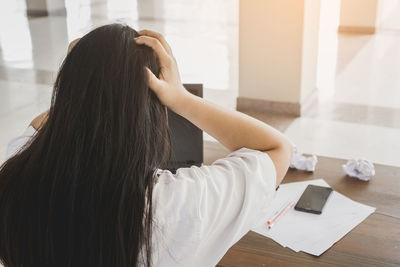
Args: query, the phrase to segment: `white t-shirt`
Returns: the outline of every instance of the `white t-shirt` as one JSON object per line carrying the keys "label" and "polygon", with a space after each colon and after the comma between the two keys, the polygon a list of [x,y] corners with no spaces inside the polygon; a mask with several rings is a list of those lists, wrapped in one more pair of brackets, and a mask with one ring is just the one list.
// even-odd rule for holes
{"label": "white t-shirt", "polygon": [[[153,191],[153,253],[153,266],[215,266],[233,244],[234,244],[262,219],[275,192],[276,182],[276,171],[273,163],[267,154],[246,148],[242,148],[232,153],[225,158],[215,161],[213,165],[178,169],[176,174],[163,170],[158,171],[158,178]],[[30,137],[35,132],[30,126],[23,135],[11,141],[8,148],[8,157],[17,151]]]}

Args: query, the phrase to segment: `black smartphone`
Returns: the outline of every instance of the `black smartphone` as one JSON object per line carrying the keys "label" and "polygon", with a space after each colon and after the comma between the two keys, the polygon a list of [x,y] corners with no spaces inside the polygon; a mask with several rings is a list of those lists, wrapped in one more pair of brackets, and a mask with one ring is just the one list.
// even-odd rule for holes
{"label": "black smartphone", "polygon": [[295,206],[295,210],[312,213],[315,214],[321,214],[325,204],[328,198],[333,190],[329,187],[325,187],[312,185],[308,185],[298,201]]}

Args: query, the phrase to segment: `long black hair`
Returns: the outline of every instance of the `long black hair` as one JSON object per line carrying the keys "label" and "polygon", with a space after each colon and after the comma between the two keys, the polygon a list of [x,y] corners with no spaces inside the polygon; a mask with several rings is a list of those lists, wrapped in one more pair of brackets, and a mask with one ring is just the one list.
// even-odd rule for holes
{"label": "long black hair", "polygon": [[155,170],[164,164],[169,155],[169,142],[166,109],[148,87],[145,65],[158,76],[161,70],[156,56],[151,48],[135,44],[134,38],[139,34],[126,25],[112,24],[95,29],[83,37],[66,57],[56,79],[48,119],[37,134],[14,156],[4,163],[0,170],[0,258],[4,265],[10,267],[41,266],[134,266],[151,264],[152,195]]}

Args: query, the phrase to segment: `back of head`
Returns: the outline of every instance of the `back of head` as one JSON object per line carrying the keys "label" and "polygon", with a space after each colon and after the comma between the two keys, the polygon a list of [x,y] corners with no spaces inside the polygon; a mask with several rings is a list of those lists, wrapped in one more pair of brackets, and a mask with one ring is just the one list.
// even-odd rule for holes
{"label": "back of head", "polygon": [[148,86],[145,67],[150,68],[158,76],[160,69],[155,53],[148,47],[135,45],[134,38],[138,36],[137,32],[127,26],[115,24],[98,28],[81,38],[63,62],[56,80],[48,120],[30,142],[17,154],[6,162],[0,169],[0,258],[6,266],[134,266],[140,263],[149,264],[151,253],[152,190],[154,170],[165,162],[169,149],[166,110]]}

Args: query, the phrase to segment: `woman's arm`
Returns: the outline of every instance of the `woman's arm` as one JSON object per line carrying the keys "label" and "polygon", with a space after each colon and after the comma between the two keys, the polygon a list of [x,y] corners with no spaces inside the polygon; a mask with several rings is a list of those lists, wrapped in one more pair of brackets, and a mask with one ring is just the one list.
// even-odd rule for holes
{"label": "woman's arm", "polygon": [[237,111],[228,110],[213,104],[201,98],[192,95],[185,90],[181,83],[176,62],[170,48],[162,35],[146,30],[138,32],[141,36],[135,39],[137,44],[143,44],[152,47],[158,56],[161,68],[161,72],[159,80],[149,69],[148,71],[150,87],[156,94],[162,103],[178,114],[184,117],[211,135],[224,145],[231,151],[244,147],[262,151],[268,154],[274,163],[277,174],[277,185],[281,182],[289,166],[292,153],[292,144],[283,134],[264,123]]}
{"label": "woman's arm", "polygon": [[277,173],[277,186],[280,183],[287,171],[290,161],[292,153],[292,147],[291,143],[283,134],[266,124],[242,113],[235,111],[226,109],[211,103],[201,98],[188,94],[180,105],[174,107],[174,111],[187,119],[216,139],[231,151],[244,147],[262,151],[268,154],[274,163]]}

